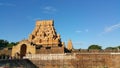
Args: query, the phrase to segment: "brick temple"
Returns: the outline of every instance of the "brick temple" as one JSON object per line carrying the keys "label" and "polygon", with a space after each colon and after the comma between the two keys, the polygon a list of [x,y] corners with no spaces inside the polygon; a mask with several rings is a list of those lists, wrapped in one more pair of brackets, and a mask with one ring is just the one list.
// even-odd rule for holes
{"label": "brick temple", "polygon": [[[10,56],[14,59],[12,60],[14,61],[7,60],[7,61],[6,63],[5,60],[3,65],[7,64],[13,61],[18,65],[21,63],[26,68],[28,68],[29,67],[21,62],[28,62],[27,61],[23,59],[31,60],[29,61],[31,62],[37,66],[37,68],[120,68],[120,50],[97,50],[79,49],[74,49],[71,40],[69,40],[67,46],[66,46],[64,42],[61,41],[60,34],[57,34],[57,33],[54,27],[54,21],[52,20],[37,20],[36,23],[35,27],[33,31],[29,36],[28,39],[21,40],[18,45],[11,47],[13,48],[6,48],[2,50],[0,50],[0,54],[5,54]],[[15,59],[20,59],[17,63]],[[0,60],[1,63],[2,63],[3,60]],[[0,63],[0,65],[1,67],[2,65]],[[35,66],[34,68],[36,68]]]}
{"label": "brick temple", "polygon": [[[21,58],[27,54],[60,54],[65,52],[66,50],[67,52],[67,48],[64,47],[64,43],[62,42],[61,41],[60,34],[57,34],[57,33],[54,27],[54,21],[52,20],[43,20],[39,21],[36,21],[36,25],[32,33],[30,34],[28,39],[20,41],[18,45],[14,46],[13,45],[12,52],[12,57],[16,57],[19,58],[17,57]],[[69,45],[70,45],[70,47],[68,46],[68,49],[72,49],[71,48],[71,40],[68,45]]]}

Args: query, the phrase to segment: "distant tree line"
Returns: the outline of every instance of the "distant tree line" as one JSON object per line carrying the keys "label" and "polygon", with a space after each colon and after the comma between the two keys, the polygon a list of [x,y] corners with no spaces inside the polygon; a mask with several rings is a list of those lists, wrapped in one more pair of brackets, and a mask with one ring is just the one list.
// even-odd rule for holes
{"label": "distant tree line", "polygon": [[102,50],[102,47],[98,45],[91,45],[87,48],[90,49],[95,49]]}
{"label": "distant tree line", "polygon": [[[102,50],[102,46],[96,45],[91,45],[87,48],[89,49],[93,49]],[[104,49],[109,50],[115,50],[120,49],[120,46],[115,46],[117,47],[107,47]]]}
{"label": "distant tree line", "polygon": [[13,46],[17,45],[19,43],[17,42],[10,42],[6,40],[0,39],[0,49],[7,48],[5,47],[10,48]]}

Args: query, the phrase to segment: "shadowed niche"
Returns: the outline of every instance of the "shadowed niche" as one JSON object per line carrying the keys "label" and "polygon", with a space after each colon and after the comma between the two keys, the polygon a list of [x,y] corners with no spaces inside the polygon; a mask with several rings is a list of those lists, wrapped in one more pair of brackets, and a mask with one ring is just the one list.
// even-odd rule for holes
{"label": "shadowed niche", "polygon": [[26,44],[23,44],[20,49],[20,58],[24,58],[22,57],[26,55],[26,48],[27,50],[26,46],[27,48]]}

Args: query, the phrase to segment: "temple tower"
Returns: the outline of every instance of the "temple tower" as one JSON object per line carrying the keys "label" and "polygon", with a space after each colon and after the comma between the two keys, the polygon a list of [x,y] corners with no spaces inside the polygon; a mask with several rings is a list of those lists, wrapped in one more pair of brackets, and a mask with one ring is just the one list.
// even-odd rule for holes
{"label": "temple tower", "polygon": [[43,21],[38,21],[36,22],[36,26],[32,33],[32,35],[31,33],[28,40],[33,43],[39,46],[40,45],[44,46],[42,47],[51,46],[57,46],[61,44],[61,42],[60,35],[56,33],[54,26],[54,21],[52,20],[41,20]]}
{"label": "temple tower", "polygon": [[71,40],[68,41],[67,49],[69,50],[73,50],[73,45]]}

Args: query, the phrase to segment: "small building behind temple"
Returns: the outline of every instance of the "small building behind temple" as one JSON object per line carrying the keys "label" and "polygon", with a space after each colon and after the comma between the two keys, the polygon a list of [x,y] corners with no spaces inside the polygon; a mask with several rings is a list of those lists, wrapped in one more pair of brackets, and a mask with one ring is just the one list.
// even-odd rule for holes
{"label": "small building behind temple", "polygon": [[52,20],[39,20],[37,21],[36,22],[36,26],[31,34],[30,34],[28,39],[20,41],[19,44],[18,44],[15,46],[13,46],[12,51],[12,57],[22,58],[23,57],[27,54],[59,54],[63,53],[62,54],[66,52],[64,51],[68,51],[72,49],[72,45],[71,40],[68,44],[68,48],[69,49],[65,48],[64,42],[61,42],[61,39],[59,33],[58,35],[54,27],[54,21]]}

